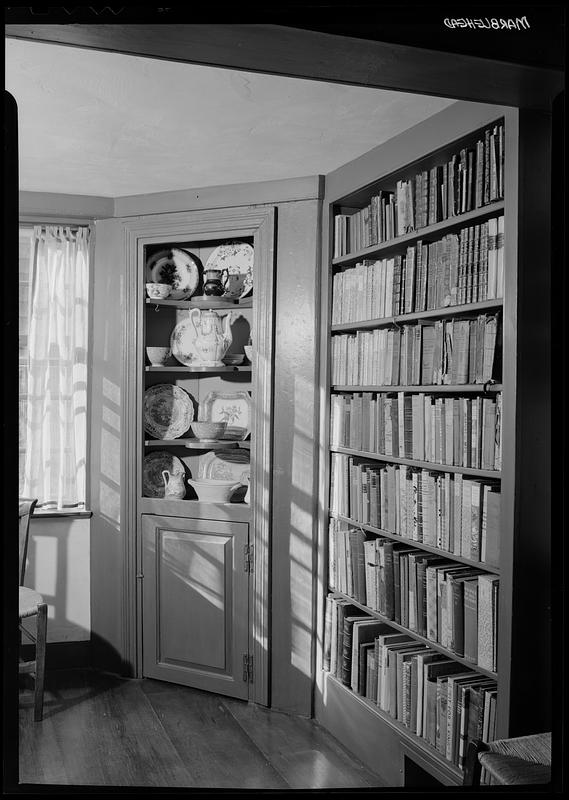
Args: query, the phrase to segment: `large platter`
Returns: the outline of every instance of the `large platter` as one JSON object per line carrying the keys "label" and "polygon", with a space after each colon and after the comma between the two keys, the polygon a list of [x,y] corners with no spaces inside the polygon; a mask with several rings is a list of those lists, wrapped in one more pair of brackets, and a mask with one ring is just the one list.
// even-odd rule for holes
{"label": "large platter", "polygon": [[144,427],[146,432],[158,439],[177,439],[187,432],[194,417],[194,409],[191,397],[185,390],[175,384],[157,384],[150,387],[145,391],[143,412],[144,418]]}
{"label": "large platter", "polygon": [[165,486],[162,474],[163,470],[167,470],[172,474],[178,472],[185,474],[186,471],[183,462],[176,456],[164,451],[153,451],[145,456],[143,464],[143,495],[147,497],[158,497],[163,498],[165,495]]}
{"label": "large platter", "polygon": [[170,341],[171,354],[184,366],[199,366],[203,363],[199,356],[194,344],[196,336],[196,332],[189,316],[181,320],[174,328],[171,334]]}
{"label": "large platter", "polygon": [[157,253],[148,260],[146,268],[148,282],[168,283],[172,288],[169,299],[176,300],[186,300],[195,292],[199,284],[201,263],[195,255],[179,248],[171,248]]}
{"label": "large platter", "polygon": [[246,450],[238,449],[224,452],[209,452],[200,457],[198,461],[198,478],[231,480],[238,481],[244,473],[250,472],[250,453]]}
{"label": "large platter", "polygon": [[251,420],[251,396],[246,392],[223,393],[214,391],[208,394],[200,404],[199,411],[199,419],[213,421],[223,421],[227,422],[225,438],[243,440],[250,434]]}
{"label": "large platter", "polygon": [[220,270],[227,269],[229,274],[239,275],[241,279],[238,284],[239,293],[232,296],[243,298],[248,296],[253,288],[253,271],[254,251],[253,246],[245,242],[233,241],[218,246],[210,255],[207,260],[204,269],[216,269]]}

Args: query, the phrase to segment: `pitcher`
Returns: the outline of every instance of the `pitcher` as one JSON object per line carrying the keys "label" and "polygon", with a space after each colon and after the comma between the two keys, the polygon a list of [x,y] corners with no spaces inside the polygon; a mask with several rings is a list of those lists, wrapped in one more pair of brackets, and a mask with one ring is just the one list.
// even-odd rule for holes
{"label": "pitcher", "polygon": [[224,292],[224,284],[228,276],[228,270],[225,268],[220,270],[211,268],[204,271],[204,284],[203,293],[207,296],[221,296]]}
{"label": "pitcher", "polygon": [[194,307],[189,314],[196,334],[194,346],[199,356],[202,366],[224,366],[222,360],[232,342],[231,324],[234,318],[234,312],[230,312],[222,318],[213,310],[202,310]]}
{"label": "pitcher", "polygon": [[184,480],[185,475],[181,472],[170,473],[168,470],[163,470],[162,475],[165,486],[165,499],[185,499],[186,491]]}

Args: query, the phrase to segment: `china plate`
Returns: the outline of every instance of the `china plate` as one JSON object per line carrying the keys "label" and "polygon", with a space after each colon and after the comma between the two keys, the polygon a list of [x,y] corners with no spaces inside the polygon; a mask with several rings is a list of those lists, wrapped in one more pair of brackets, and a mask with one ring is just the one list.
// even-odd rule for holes
{"label": "china plate", "polygon": [[146,269],[148,281],[168,284],[173,287],[168,299],[175,300],[187,300],[196,290],[199,282],[201,264],[198,258],[187,251],[177,248],[172,248],[157,253],[148,260]]}
{"label": "china plate", "polygon": [[253,288],[253,272],[254,250],[252,246],[246,242],[235,241],[220,245],[211,253],[206,262],[204,269],[226,269],[230,275],[235,274],[241,276],[242,280],[239,293],[231,296],[243,298],[249,295]]}
{"label": "china plate", "polygon": [[176,456],[164,451],[155,451],[145,455],[143,466],[143,495],[147,497],[158,497],[163,498],[165,495],[165,489],[164,480],[162,474],[163,470],[167,470],[171,473],[180,472],[185,475],[185,470],[183,462]]}
{"label": "china plate", "polygon": [[199,418],[208,421],[225,421],[227,425],[225,438],[235,438],[239,440],[245,440],[250,433],[251,419],[251,396],[246,392],[224,393],[213,391],[208,394],[200,404],[199,411]]}
{"label": "china plate", "polygon": [[144,402],[144,427],[146,432],[158,439],[177,439],[187,432],[194,417],[194,409],[190,395],[179,386],[172,384],[157,384],[150,387],[145,391]]}
{"label": "china plate", "polygon": [[171,354],[184,366],[199,366],[203,363],[194,345],[196,333],[189,316],[180,321],[174,328],[171,334],[170,341]]}
{"label": "china plate", "polygon": [[221,453],[209,452],[200,457],[198,461],[198,479],[204,478],[209,479],[213,479],[240,480],[244,472],[248,473],[250,469],[250,453],[245,450],[240,449]]}

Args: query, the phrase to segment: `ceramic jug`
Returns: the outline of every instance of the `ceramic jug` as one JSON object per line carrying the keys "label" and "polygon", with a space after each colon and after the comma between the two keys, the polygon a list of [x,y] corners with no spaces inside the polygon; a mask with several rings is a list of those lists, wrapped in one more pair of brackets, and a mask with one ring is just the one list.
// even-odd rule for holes
{"label": "ceramic jug", "polygon": [[224,294],[224,284],[227,279],[228,275],[227,269],[217,270],[219,269],[206,269],[204,272],[204,284],[203,293],[207,296],[220,296]]}
{"label": "ceramic jug", "polygon": [[234,317],[231,311],[222,318],[214,310],[202,310],[194,307],[189,314],[196,334],[194,346],[199,356],[202,366],[223,366],[222,359],[232,342],[231,324]]}
{"label": "ceramic jug", "polygon": [[184,499],[186,494],[185,482],[184,481],[185,475],[181,472],[170,473],[168,470],[163,470],[162,475],[165,486],[165,498],[178,499]]}

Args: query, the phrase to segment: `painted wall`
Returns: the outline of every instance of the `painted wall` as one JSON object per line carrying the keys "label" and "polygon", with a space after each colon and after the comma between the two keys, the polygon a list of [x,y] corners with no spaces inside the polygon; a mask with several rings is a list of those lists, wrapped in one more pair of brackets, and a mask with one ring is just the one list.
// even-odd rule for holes
{"label": "painted wall", "polygon": [[25,584],[41,593],[48,605],[48,642],[74,642],[90,640],[91,616],[90,612],[91,594],[90,567],[90,520],[86,518],[48,518],[34,517],[31,521]]}

